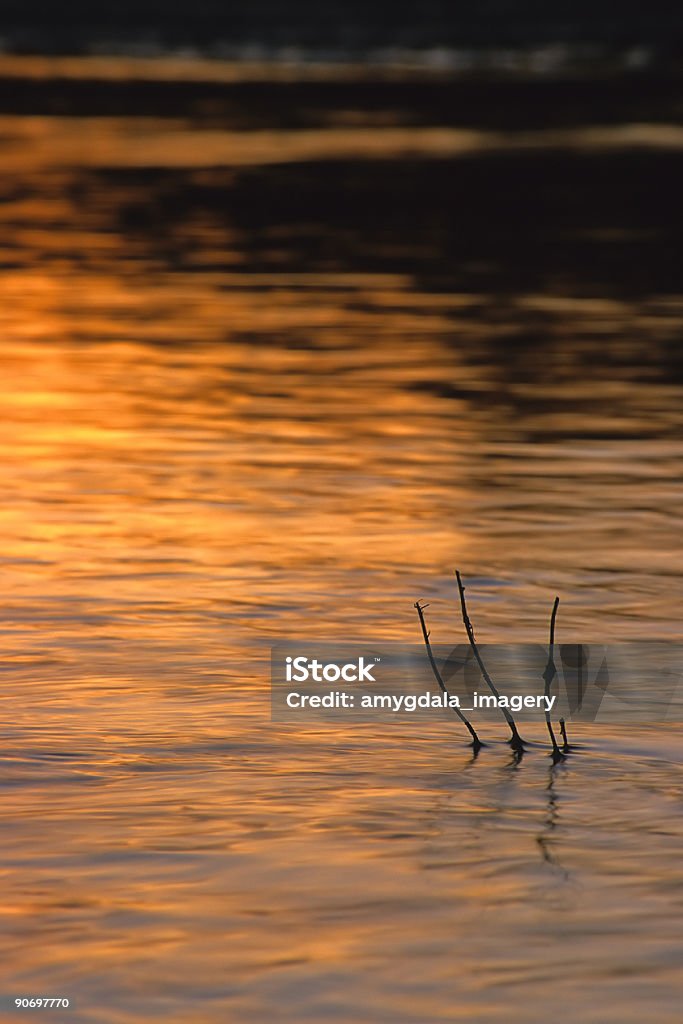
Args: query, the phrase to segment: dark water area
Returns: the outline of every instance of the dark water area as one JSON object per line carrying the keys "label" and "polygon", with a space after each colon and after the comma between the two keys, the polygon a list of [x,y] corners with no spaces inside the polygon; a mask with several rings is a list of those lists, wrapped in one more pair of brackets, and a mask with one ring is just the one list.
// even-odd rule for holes
{"label": "dark water area", "polygon": [[199,61],[4,57],[0,65],[0,487],[2,596],[2,990],[11,995],[68,995],[76,1024],[149,1021],[433,1024],[448,1020],[540,1024],[558,1005],[566,1020],[666,1024],[680,1020],[681,738],[678,726],[574,726],[575,753],[553,770],[541,729],[521,762],[511,757],[502,725],[476,760],[451,723],[290,728],[269,720],[268,652],[275,637],[419,641],[413,601],[426,598],[436,642],[462,640],[451,571],[462,568],[478,637],[490,641],[545,640],[553,596],[561,595],[557,642],[680,639],[682,614],[683,400],[679,92],[674,75],[546,79],[411,77],[326,68],[299,74]]}
{"label": "dark water area", "polygon": [[[653,70],[619,75],[607,72],[598,77],[576,73],[557,78],[496,73],[455,76],[435,71],[346,66],[285,67],[254,65],[223,65],[217,62],[148,60],[7,58],[0,82],[0,113],[33,115],[118,117],[127,116],[191,119],[195,125],[252,131],[260,129],[302,129],[349,125],[378,127],[440,125],[505,131],[612,125],[628,123],[677,124],[682,114],[681,74],[675,71]],[[175,79],[164,68],[177,72]]]}
{"label": "dark water area", "polygon": [[[202,239],[186,237],[195,222],[210,221],[213,232],[224,235],[223,262],[217,256],[212,269],[233,265],[232,234],[240,232],[240,264],[250,270],[286,268],[298,271],[410,273],[426,292],[473,291],[503,297],[520,289],[553,290],[584,297],[655,297],[675,293],[680,280],[676,257],[681,238],[681,138],[678,128],[682,103],[679,77],[668,75],[579,78],[540,82],[526,79],[385,79],[239,81],[182,81],[74,78],[68,60],[57,77],[10,74],[0,78],[0,115],[5,114],[8,147],[27,159],[24,194],[31,195],[30,140],[39,164],[35,189],[64,188],[74,216],[130,243],[137,258],[148,258],[175,271],[191,265]],[[40,155],[43,130],[61,119],[65,128],[91,128],[119,146],[111,155],[73,152],[73,145],[60,155],[57,136],[48,155]],[[147,132],[179,146],[147,154],[139,135]],[[23,151],[11,129],[16,124],[32,129]],[[17,192],[14,167],[3,177],[8,200]],[[182,142],[201,146],[196,153],[182,152]],[[54,175],[69,166],[69,182]],[[202,158],[201,143],[212,142]]]}

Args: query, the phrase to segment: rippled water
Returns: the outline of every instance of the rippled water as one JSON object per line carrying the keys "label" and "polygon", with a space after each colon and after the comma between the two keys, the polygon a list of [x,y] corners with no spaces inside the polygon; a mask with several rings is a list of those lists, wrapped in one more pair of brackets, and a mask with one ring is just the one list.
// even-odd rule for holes
{"label": "rippled water", "polygon": [[679,1021],[681,734],[673,729],[581,730],[575,755],[553,770],[540,743],[515,765],[500,732],[474,763],[460,733],[446,724],[298,730],[270,724],[267,685],[268,644],[277,636],[417,639],[412,601],[426,597],[438,639],[460,638],[451,572],[456,565],[468,576],[474,625],[489,640],[544,639],[552,597],[561,594],[558,639],[680,638],[683,373],[674,216],[681,160],[678,135],[623,111],[621,127],[568,126],[561,137],[540,126],[467,130],[424,110],[406,116],[402,86],[361,110],[357,94],[321,100],[313,84],[295,93],[291,126],[265,122],[280,85],[257,95],[218,83],[180,113],[139,82],[140,112],[86,82],[73,86],[59,113],[61,82],[19,115],[2,100],[0,186],[1,525],[3,585],[2,954],[5,994],[70,996],[72,1021],[323,1022],[547,1021]]}

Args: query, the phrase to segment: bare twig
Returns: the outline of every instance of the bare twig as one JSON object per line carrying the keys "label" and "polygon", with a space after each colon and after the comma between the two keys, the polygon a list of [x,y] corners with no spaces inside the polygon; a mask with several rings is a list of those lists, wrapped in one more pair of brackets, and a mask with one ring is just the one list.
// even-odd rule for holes
{"label": "bare twig", "polygon": [[565,718],[559,718],[559,724],[561,733],[563,741],[563,752],[566,753],[570,752],[571,749],[569,744],[568,739],[565,722]]}
{"label": "bare twig", "polygon": [[[422,605],[417,601],[414,606],[417,612],[421,627],[425,645],[433,673],[443,693],[447,696],[449,696],[448,692],[434,657],[429,638],[430,634],[427,629],[424,614],[424,609],[428,605]],[[458,707],[453,707],[452,709],[463,723],[471,735],[473,747],[476,753],[483,745],[470,721]]]}
{"label": "bare twig", "polygon": [[[543,676],[545,683],[545,698],[549,697],[551,685],[557,673],[554,658],[554,645],[555,623],[557,611],[560,599],[556,596],[553,606],[550,621],[550,627],[548,661],[544,671]],[[554,732],[551,721],[550,712],[548,708],[548,701],[546,700],[545,718],[552,746],[552,757],[555,762],[561,760],[563,756],[559,748]]]}
{"label": "bare twig", "polygon": [[493,682],[484,664],[477,646],[472,625],[467,612],[464,593],[465,589],[463,585],[459,571],[456,569],[455,573],[459,590],[461,607],[463,621],[472,650],[483,677],[492,693],[496,698],[498,705],[506,720],[511,731],[510,744],[514,750],[520,753],[524,751],[524,743],[518,731],[513,717],[507,708],[499,706],[500,694]]}

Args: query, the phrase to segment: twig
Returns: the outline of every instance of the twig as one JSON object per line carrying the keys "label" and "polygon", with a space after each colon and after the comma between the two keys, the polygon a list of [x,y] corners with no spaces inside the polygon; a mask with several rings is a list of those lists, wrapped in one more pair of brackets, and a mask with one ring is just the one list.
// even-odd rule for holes
{"label": "twig", "polygon": [[[443,693],[448,696],[448,692],[434,657],[429,638],[430,634],[427,629],[424,614],[424,609],[428,605],[421,605],[417,601],[414,606],[417,611],[421,627],[425,645],[433,673]],[[472,745],[476,753],[483,745],[471,723],[458,706],[452,708],[468,730],[472,738]]]}
{"label": "twig", "polygon": [[[553,606],[550,621],[550,627],[548,661],[544,671],[543,676],[545,683],[545,697],[548,698],[550,693],[550,687],[557,673],[556,667],[554,661],[554,645],[555,623],[557,611],[560,599],[556,596]],[[552,745],[552,757],[555,762],[562,760],[563,756],[559,748],[554,732],[551,721],[550,712],[548,706],[548,700],[546,698],[545,718]]]}
{"label": "twig", "polygon": [[490,690],[494,695],[511,731],[510,745],[520,754],[524,749],[524,743],[518,731],[513,716],[506,707],[500,707],[500,695],[485,667],[477,646],[472,625],[467,612],[464,593],[465,589],[463,585],[459,571],[455,570],[459,592],[463,621],[472,650],[481,672]]}
{"label": "twig", "polygon": [[559,724],[561,733],[563,741],[563,752],[566,753],[570,752],[571,748],[569,744],[567,734],[565,722],[565,718],[559,718]]}

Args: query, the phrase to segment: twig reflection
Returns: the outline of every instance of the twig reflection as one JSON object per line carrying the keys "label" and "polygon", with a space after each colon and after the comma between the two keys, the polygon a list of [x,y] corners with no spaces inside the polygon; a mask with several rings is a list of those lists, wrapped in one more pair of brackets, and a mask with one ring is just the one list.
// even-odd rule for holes
{"label": "twig reflection", "polygon": [[543,831],[535,838],[540,849],[543,860],[557,870],[563,877],[566,882],[570,879],[570,872],[562,864],[553,849],[554,844],[552,838],[553,833],[556,829],[559,822],[559,813],[558,796],[555,788],[557,765],[553,763],[549,768],[548,783],[546,787],[547,799],[547,806]]}

